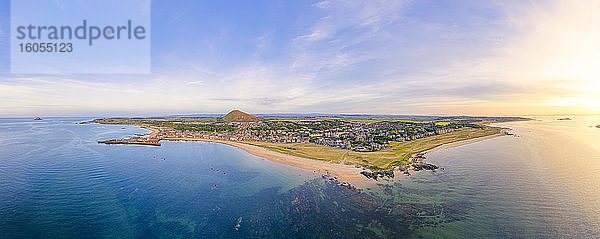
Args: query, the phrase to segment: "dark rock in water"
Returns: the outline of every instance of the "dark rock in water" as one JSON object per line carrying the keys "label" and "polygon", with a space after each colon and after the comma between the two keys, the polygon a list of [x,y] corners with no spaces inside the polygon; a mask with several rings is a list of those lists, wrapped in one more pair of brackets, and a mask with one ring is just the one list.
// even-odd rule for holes
{"label": "dark rock in water", "polygon": [[347,182],[343,182],[338,185],[346,188],[354,192],[360,192],[361,190],[359,189]]}
{"label": "dark rock in water", "polygon": [[599,128],[600,128],[600,125],[597,125],[594,127]]}
{"label": "dark rock in water", "polygon": [[362,171],[361,174],[363,174],[365,177],[376,180],[380,177],[383,178],[383,177],[394,178],[394,173],[393,169],[389,169],[391,170],[382,170],[370,172],[366,171]]}
{"label": "dark rock in water", "polygon": [[[231,224],[227,224],[224,232],[216,230],[207,237],[204,230],[199,238],[212,238],[221,236],[227,238],[243,237],[248,238],[403,238],[418,237],[418,230],[423,227],[449,223],[463,219],[467,209],[472,208],[463,202],[437,203],[412,202],[408,200],[388,200],[389,197],[398,198],[416,193],[423,193],[418,189],[405,188],[400,184],[378,184],[374,187],[381,189],[374,193],[349,191],[345,186],[326,179],[318,178],[306,182],[282,194],[276,188],[262,191],[249,197],[249,202],[262,202],[256,205],[250,204],[242,204],[230,209],[237,213],[227,218],[235,224],[235,219],[243,214],[243,224],[238,231],[231,229]],[[369,225],[377,225],[377,231],[369,229]],[[273,195],[277,195],[277,199],[272,199]]]}
{"label": "dark rock in water", "polygon": [[361,174],[365,176],[367,178],[368,178],[372,179],[377,180],[377,175],[371,172],[366,171],[362,171]]}
{"label": "dark rock in water", "polygon": [[[248,196],[239,196],[244,203],[228,203],[219,195],[213,194],[214,200],[207,201],[198,209],[210,219],[192,226],[190,231],[185,230],[172,220],[161,222],[150,222],[147,227],[151,234],[155,236],[154,228],[158,227],[172,237],[193,238],[405,238],[418,237],[421,227],[443,225],[463,219],[472,207],[464,201],[450,202],[429,202],[406,200],[389,200],[392,199],[409,197],[416,194],[434,198],[438,196],[438,192],[423,191],[419,188],[408,188],[401,183],[390,185],[386,183],[373,185],[374,192],[361,192],[348,189],[353,187],[348,183],[340,183],[328,179],[314,178],[283,192],[278,187],[266,188]],[[192,216],[184,213],[186,219]],[[217,207],[219,211],[212,209]],[[154,214],[154,210],[150,210]]]}
{"label": "dark rock in water", "polygon": [[390,178],[394,178],[395,174],[394,176],[394,172],[393,169],[389,169],[391,170],[385,170],[378,172],[384,175],[382,176],[386,176]]}
{"label": "dark rock in water", "polygon": [[322,175],[322,177],[323,179],[334,180],[334,179],[331,175],[327,174],[326,174]]}
{"label": "dark rock in water", "polygon": [[425,163],[421,164],[414,164],[413,167],[415,171],[424,170],[434,170],[440,168],[436,165],[430,164],[426,164]]}

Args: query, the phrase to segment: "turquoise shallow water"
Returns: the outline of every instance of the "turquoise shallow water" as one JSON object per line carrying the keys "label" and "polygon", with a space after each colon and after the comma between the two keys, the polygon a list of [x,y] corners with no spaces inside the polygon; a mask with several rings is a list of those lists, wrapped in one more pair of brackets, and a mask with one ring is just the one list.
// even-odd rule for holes
{"label": "turquoise shallow water", "polygon": [[599,129],[587,126],[600,124],[599,117],[573,117],[573,121],[557,121],[549,117],[536,121],[508,123],[520,137],[506,136],[427,154],[427,160],[446,168],[438,172],[425,172],[371,185],[361,193],[352,192],[311,172],[282,165],[252,156],[236,148],[220,144],[196,142],[166,142],[160,147],[97,144],[96,140],[127,136],[147,131],[133,126],[79,124],[84,118],[54,118],[35,121],[28,119],[0,119],[0,238],[332,238],[415,237],[438,238],[600,238],[600,166]]}

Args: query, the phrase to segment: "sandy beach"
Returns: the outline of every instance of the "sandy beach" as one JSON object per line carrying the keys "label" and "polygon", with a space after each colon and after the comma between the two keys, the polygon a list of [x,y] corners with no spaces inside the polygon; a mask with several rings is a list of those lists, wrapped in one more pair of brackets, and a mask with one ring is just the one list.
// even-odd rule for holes
{"label": "sandy beach", "polygon": [[308,170],[319,172],[325,174],[330,174],[335,176],[344,181],[355,181],[365,179],[360,173],[363,170],[350,165],[337,164],[316,160],[298,157],[296,156],[279,153],[280,152],[271,151],[261,147],[238,142],[218,140],[179,138],[169,139],[170,140],[201,141],[220,143],[236,147],[243,150],[252,155],[273,161],[274,162],[280,163]]}
{"label": "sandy beach", "polygon": [[506,135],[507,129],[503,129],[500,133],[492,135],[484,136],[481,137],[464,140],[459,141],[440,145],[424,150],[417,152],[413,153],[415,154],[422,153],[427,153],[432,152],[438,150],[446,149],[456,147],[473,143],[485,140],[502,136]]}
{"label": "sandy beach", "polygon": [[[350,165],[337,164],[323,161],[310,159],[284,154],[266,149],[261,147],[233,141],[216,140],[189,138],[172,138],[167,140],[202,141],[220,143],[236,147],[243,150],[252,155],[287,165],[322,173],[334,175],[343,181],[349,181],[355,183],[362,181],[369,180],[359,173],[364,170]],[[505,135],[504,129],[501,133],[465,140],[455,142],[441,145],[417,152],[414,154],[432,152],[438,150],[456,147],[493,138]]]}
{"label": "sandy beach", "polygon": [[[357,182],[355,181],[366,179],[359,173],[364,170],[350,165],[336,164],[328,162],[304,158],[268,150],[264,148],[239,142],[220,140],[215,140],[195,138],[170,138],[165,140],[199,141],[220,143],[236,147],[243,150],[248,153],[271,161],[288,165],[325,174],[330,174],[335,176],[342,180]],[[151,131],[150,137],[155,136],[159,130],[153,127],[140,126],[143,128]]]}
{"label": "sandy beach", "polygon": [[[363,182],[369,180],[359,173],[364,170],[351,165],[338,164],[294,156],[273,151],[260,147],[240,142],[220,140],[193,138],[168,138],[166,140],[200,141],[220,143],[236,147],[243,150],[248,153],[271,161],[321,173],[334,175],[343,181],[347,181],[355,183]],[[432,152],[438,150],[446,149],[456,147],[481,141],[505,135],[508,129],[504,129],[500,133],[471,139],[454,142],[436,146],[428,149],[416,152],[413,155]],[[151,131],[151,136],[158,134],[158,129],[153,127],[142,127]]]}

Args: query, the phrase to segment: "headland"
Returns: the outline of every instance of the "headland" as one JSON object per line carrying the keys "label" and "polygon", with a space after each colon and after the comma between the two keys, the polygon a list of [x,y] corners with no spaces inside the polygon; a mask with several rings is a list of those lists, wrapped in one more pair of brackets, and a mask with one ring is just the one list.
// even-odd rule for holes
{"label": "headland", "polygon": [[332,175],[346,181],[370,179],[392,178],[400,173],[409,175],[419,170],[438,170],[437,166],[423,162],[424,154],[436,150],[459,146],[508,134],[505,128],[489,126],[490,123],[504,122],[529,119],[516,117],[464,117],[410,116],[364,116],[258,117],[236,110],[222,117],[117,118],[95,119],[94,123],[136,125],[152,131],[149,136],[103,141],[104,142],[123,142],[159,146],[161,140],[206,141],[225,144],[239,148],[253,155],[287,165]]}

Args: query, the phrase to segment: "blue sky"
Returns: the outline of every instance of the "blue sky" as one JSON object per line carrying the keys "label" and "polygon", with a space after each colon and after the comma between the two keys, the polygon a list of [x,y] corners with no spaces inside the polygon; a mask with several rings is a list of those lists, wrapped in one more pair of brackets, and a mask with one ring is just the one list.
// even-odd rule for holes
{"label": "blue sky", "polygon": [[597,93],[600,73],[594,60],[600,60],[600,35],[599,4],[594,1],[402,1],[380,0],[360,2],[331,0],[313,1],[151,1],[152,34],[151,57],[152,73],[148,75],[10,75],[9,42],[9,1],[1,0],[0,5],[0,117],[30,116],[35,114],[53,116],[87,115],[94,116],[140,116],[199,113],[219,113],[238,108],[253,113],[300,113],[304,112],[329,113],[432,114],[511,115],[599,112],[600,102]]}

